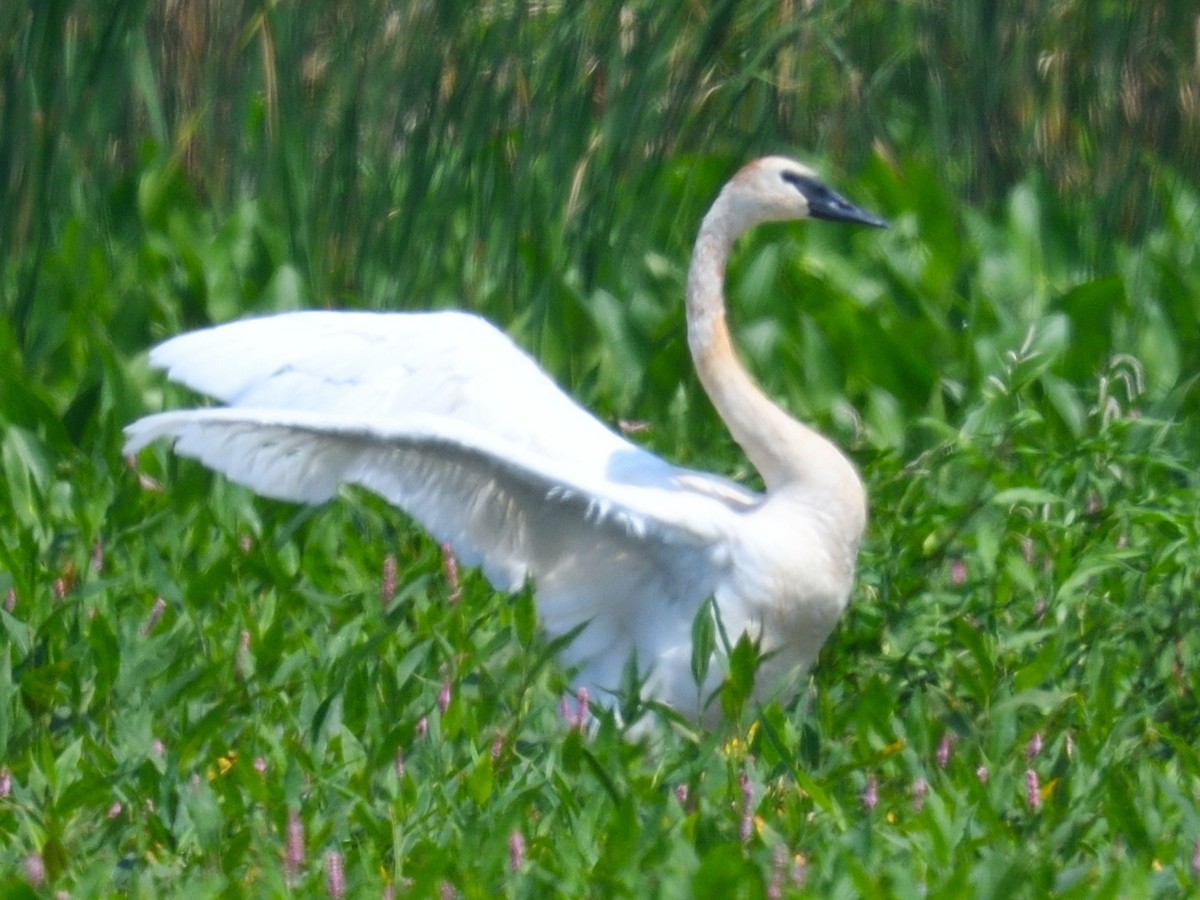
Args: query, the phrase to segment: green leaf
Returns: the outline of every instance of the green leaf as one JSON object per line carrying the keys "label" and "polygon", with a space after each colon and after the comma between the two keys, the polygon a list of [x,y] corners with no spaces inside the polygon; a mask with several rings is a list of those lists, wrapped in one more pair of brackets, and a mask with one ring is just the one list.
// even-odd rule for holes
{"label": "green leaf", "polygon": [[694,681],[699,689],[703,686],[708,674],[716,644],[715,600],[710,597],[701,604],[693,620],[692,628],[691,669]]}
{"label": "green leaf", "polygon": [[1066,703],[1074,697],[1073,692],[1038,689],[1031,689],[1019,692],[996,703],[992,710],[994,716],[999,717],[1030,706],[1044,716],[1049,714]]}
{"label": "green leaf", "polygon": [[484,754],[477,761],[467,780],[467,790],[469,795],[478,807],[484,807],[490,798],[492,793],[495,776],[493,761],[490,754]]}
{"label": "green leaf", "polygon": [[720,692],[720,700],[723,713],[731,721],[739,721],[746,704],[752,694],[759,662],[759,651],[747,633],[742,633],[728,658],[729,668]]}

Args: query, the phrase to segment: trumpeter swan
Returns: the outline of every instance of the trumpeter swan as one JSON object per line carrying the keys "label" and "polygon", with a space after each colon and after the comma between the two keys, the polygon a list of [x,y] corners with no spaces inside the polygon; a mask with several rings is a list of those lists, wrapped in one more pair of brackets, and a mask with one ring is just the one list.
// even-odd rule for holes
{"label": "trumpeter swan", "polygon": [[795,674],[810,666],[847,602],[866,514],[865,493],[855,469],[834,444],[778,407],[755,384],[736,356],[726,322],[722,277],[735,238],[761,222],[820,218],[883,227],[884,222],[825,187],[810,169],[787,158],[769,157],[745,165],[722,190],[701,224],[688,273],[686,299],[688,341],[700,381],[723,420],[766,484],[763,495],[716,475],[679,468],[635,446],[582,410],[500,331],[476,316],[460,313],[296,312],[242,321],[178,336],[153,349],[150,359],[172,379],[224,402],[223,407],[164,412],[140,419],[126,429],[130,455],[157,438],[262,495],[310,504],[329,500],[343,483],[362,486],[403,509],[500,590],[513,591],[532,578],[541,623],[551,638],[585,626],[560,654],[592,699],[610,700],[632,655],[643,681],[643,695],[698,720],[711,720],[716,703],[704,707],[723,677],[720,659],[698,686],[691,665],[693,620],[710,596],[731,641],[748,632],[766,658],[756,681],[755,700],[795,685]]}

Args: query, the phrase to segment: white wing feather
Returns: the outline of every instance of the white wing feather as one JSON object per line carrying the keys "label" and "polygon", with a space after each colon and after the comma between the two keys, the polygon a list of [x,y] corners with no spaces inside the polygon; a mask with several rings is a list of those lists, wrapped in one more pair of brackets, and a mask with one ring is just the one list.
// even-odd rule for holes
{"label": "white wing feather", "polygon": [[[613,452],[637,450],[580,408],[508,337],[480,317],[463,312],[391,313],[308,311],[241,321],[180,335],[153,349],[150,359],[155,367],[165,369],[169,378],[233,407],[300,410],[384,419],[415,412],[443,415],[532,451],[592,472],[604,467]],[[643,463],[666,465],[648,453]]]}
{"label": "white wing feather", "polygon": [[[173,379],[228,403],[229,407],[169,412],[143,418],[127,428],[127,453],[165,436],[177,450],[266,496],[308,503],[325,502],[342,483],[360,485],[404,509],[468,564],[478,564],[497,589],[514,590],[532,576],[542,623],[552,637],[589,623],[563,656],[568,664],[581,666],[579,680],[595,692],[615,687],[629,653],[674,672],[688,671],[691,620],[700,603],[719,589],[728,568],[728,541],[741,514],[757,506],[761,497],[721,478],[675,467],[619,437],[577,406],[508,338],[479,318],[462,313],[392,314],[308,312],[241,322],[176,337],[152,351],[151,360]],[[655,695],[681,708],[688,706],[687,685],[661,685]]]}

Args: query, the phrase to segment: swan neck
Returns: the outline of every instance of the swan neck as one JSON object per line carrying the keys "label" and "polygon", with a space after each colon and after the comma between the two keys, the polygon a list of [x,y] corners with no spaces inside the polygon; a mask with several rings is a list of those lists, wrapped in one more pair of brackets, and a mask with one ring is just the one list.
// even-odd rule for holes
{"label": "swan neck", "polygon": [[689,346],[700,382],[728,429],[766,483],[768,493],[797,484],[849,502],[848,506],[865,510],[862,487],[853,466],[833,444],[811,428],[797,421],[772,401],[753,380],[737,355],[726,319],[724,284],[727,262],[734,242],[745,228],[732,225],[724,210],[722,195],[704,219],[694,249],[688,275],[686,304]]}

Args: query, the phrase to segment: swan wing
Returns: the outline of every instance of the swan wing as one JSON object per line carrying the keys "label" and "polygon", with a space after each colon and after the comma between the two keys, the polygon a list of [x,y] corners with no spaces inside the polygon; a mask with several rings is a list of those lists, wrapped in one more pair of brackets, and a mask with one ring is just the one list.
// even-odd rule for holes
{"label": "swan wing", "polygon": [[153,349],[150,363],[166,371],[169,378],[233,407],[290,410],[385,419],[416,413],[440,415],[549,458],[572,462],[573,466],[597,474],[613,455],[635,448],[575,404],[510,338],[480,317],[464,312],[396,313],[305,311],[244,320],[179,335]]}
{"label": "swan wing", "polygon": [[479,565],[496,588],[511,591],[534,579],[541,623],[552,637],[587,624],[563,654],[566,664],[580,667],[580,680],[600,696],[618,685],[623,666],[633,653],[645,669],[662,668],[662,677],[675,685],[689,669],[691,624],[700,603],[720,588],[730,566],[729,545],[740,515],[756,505],[757,495],[673,466],[638,448],[619,449],[600,476],[519,446],[462,421],[424,413],[366,417],[302,410],[228,407],[167,412],[148,416],[126,427],[128,453],[160,438],[171,439],[176,453],[193,458],[265,496],[315,504],[331,498],[341,484],[360,485],[405,510],[440,541],[449,543],[463,563]]}

